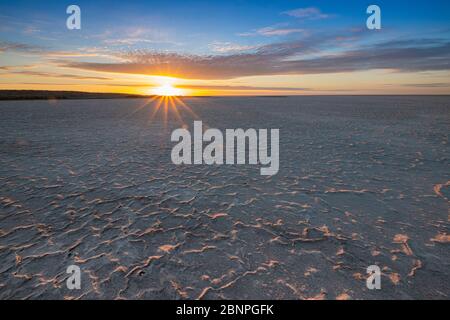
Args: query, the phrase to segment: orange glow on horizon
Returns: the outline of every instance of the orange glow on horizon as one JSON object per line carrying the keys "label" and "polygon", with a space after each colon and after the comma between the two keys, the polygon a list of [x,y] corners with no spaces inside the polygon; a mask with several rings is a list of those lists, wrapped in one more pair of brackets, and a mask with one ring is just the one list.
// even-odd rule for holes
{"label": "orange glow on horizon", "polygon": [[[0,90],[37,90],[60,91],[72,91],[106,93],[117,93],[147,96],[177,97],[200,96],[253,96],[280,95],[284,96],[297,95],[352,95],[419,94],[449,94],[450,84],[434,85],[442,82],[441,78],[447,78],[450,73],[446,71],[442,71],[425,74],[403,73],[395,73],[382,70],[373,70],[331,74],[287,75],[256,76],[222,80],[188,79],[180,77],[153,75],[137,75],[103,74],[90,72],[77,74],[80,78],[62,81],[55,75],[60,74],[64,75],[64,71],[53,67],[48,69],[50,76],[45,76],[46,69],[37,69],[36,75],[15,73],[9,74],[2,73],[2,78],[0,82]],[[108,77],[106,81],[98,81],[94,77]],[[43,72],[42,76],[37,73]]]}

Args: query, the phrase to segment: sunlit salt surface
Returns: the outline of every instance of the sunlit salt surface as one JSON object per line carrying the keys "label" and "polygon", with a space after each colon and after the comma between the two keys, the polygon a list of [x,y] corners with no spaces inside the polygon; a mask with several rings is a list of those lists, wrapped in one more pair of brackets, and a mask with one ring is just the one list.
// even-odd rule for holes
{"label": "sunlit salt surface", "polygon": [[[0,298],[65,299],[143,298],[148,299],[371,299],[450,298],[449,202],[450,196],[450,97],[274,97],[270,98],[183,98],[185,106],[157,106],[158,102],[144,99],[0,102]],[[195,118],[212,128],[280,128],[280,172],[272,177],[260,176],[258,166],[174,166],[170,159],[172,130],[183,125],[191,128]],[[365,283],[366,268],[374,263],[382,269],[381,290],[368,290]],[[80,266],[82,273],[81,290],[68,290],[66,268],[72,264]]]}

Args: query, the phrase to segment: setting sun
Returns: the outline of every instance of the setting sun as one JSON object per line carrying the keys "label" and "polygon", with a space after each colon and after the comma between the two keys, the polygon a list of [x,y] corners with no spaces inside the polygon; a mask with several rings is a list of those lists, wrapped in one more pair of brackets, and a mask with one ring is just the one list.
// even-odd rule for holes
{"label": "setting sun", "polygon": [[154,88],[152,91],[153,94],[160,96],[178,96],[183,95],[183,90],[175,87],[170,84],[164,84],[159,87]]}

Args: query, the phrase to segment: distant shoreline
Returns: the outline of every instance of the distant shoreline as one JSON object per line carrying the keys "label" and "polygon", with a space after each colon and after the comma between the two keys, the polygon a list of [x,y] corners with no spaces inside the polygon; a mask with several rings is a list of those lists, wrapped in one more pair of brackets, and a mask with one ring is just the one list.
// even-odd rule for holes
{"label": "distant shoreline", "polygon": [[148,98],[154,96],[148,96],[133,94],[109,93],[95,93],[91,92],[69,91],[56,91],[34,90],[0,90],[0,100],[64,100],[87,99],[105,99],[128,98]]}
{"label": "distant shoreline", "polygon": [[[71,100],[94,99],[133,99],[154,98],[156,95],[146,95],[117,93],[103,93],[74,91],[57,91],[35,90],[0,90],[0,101],[38,100]],[[450,96],[441,94],[431,95],[417,94],[419,95],[409,94],[393,94],[385,95],[387,94],[379,95],[374,94],[352,95],[342,95],[336,94],[338,95],[256,95],[252,96],[246,95],[227,95],[213,96],[209,95],[205,96],[182,96],[186,98],[209,98],[230,97],[269,98],[284,98],[292,96],[302,96],[309,97],[318,96],[322,97],[333,96],[353,96],[357,97],[366,96],[421,96],[440,97],[438,96],[446,97]]]}
{"label": "distant shoreline", "polygon": [[[153,98],[157,95],[143,95],[135,94],[113,93],[100,93],[76,91],[58,91],[36,90],[0,90],[0,101],[32,100],[67,100],[90,99],[132,99]],[[257,95],[253,96],[241,96],[244,97],[253,97],[276,98],[280,98],[289,97],[286,95]],[[227,97],[225,96],[215,96],[207,95],[205,96],[182,96],[187,98],[191,97],[200,98],[204,98]]]}

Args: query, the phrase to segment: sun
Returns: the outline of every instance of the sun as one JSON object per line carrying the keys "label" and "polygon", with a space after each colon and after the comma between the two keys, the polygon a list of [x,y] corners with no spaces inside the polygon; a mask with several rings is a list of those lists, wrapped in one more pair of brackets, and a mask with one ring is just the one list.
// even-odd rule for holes
{"label": "sun", "polygon": [[155,88],[152,90],[153,94],[160,96],[179,96],[183,95],[183,90],[175,87],[172,85],[168,83],[167,83]]}

